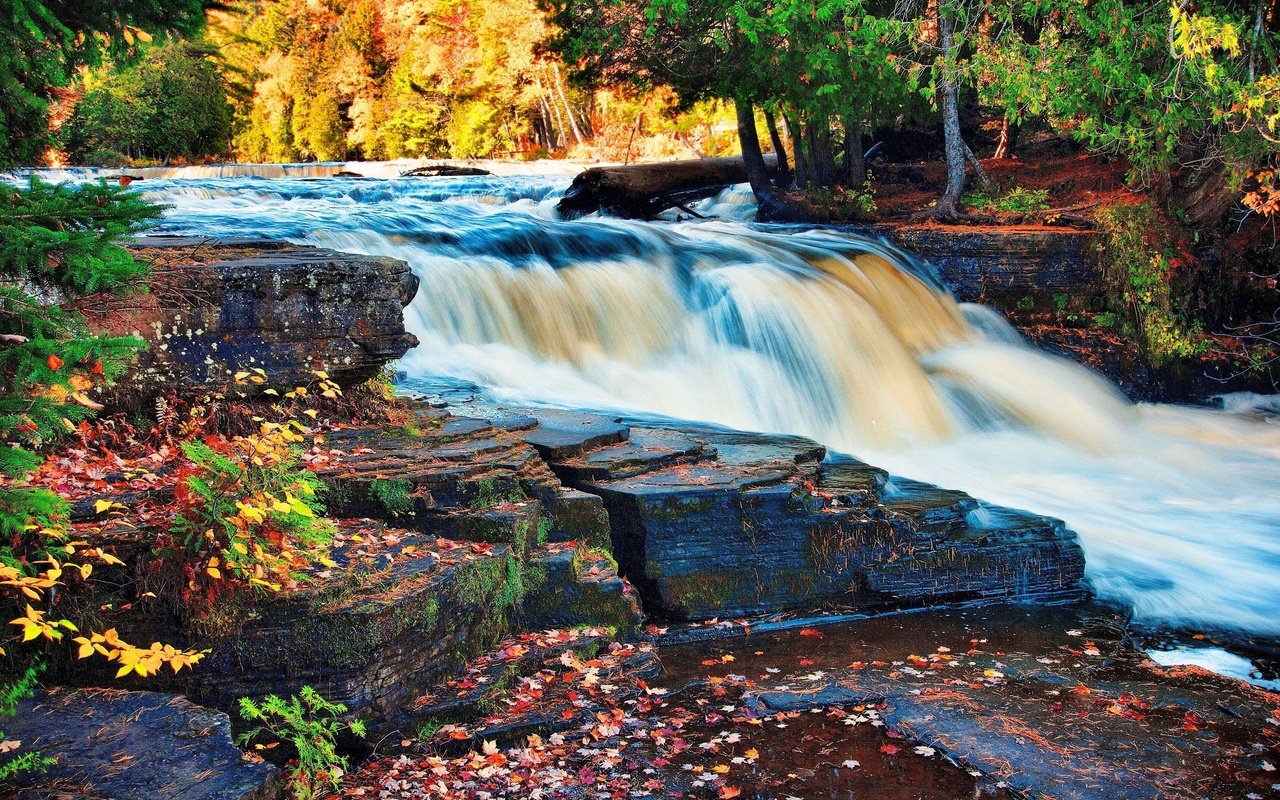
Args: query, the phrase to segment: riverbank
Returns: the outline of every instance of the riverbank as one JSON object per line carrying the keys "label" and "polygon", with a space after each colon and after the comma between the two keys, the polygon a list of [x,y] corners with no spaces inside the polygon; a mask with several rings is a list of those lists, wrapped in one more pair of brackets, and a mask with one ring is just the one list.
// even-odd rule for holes
{"label": "riverbank", "polygon": [[[224,759],[241,698],[316,689],[366,723],[370,739],[343,741],[346,754],[372,760],[341,788],[475,795],[485,784],[606,789],[614,778],[637,793],[674,784],[693,796],[782,789],[804,796],[871,776],[898,792],[1047,791],[1064,767],[1062,748],[1118,747],[1139,733],[1104,723],[1092,741],[1054,727],[1046,705],[1018,706],[996,691],[946,706],[949,729],[918,717],[911,670],[961,670],[950,692],[1002,687],[1008,652],[1025,652],[1025,671],[1080,650],[1068,671],[1032,688],[1045,696],[1075,680],[1121,711],[1153,681],[1158,694],[1139,699],[1171,720],[1253,690],[1221,682],[1192,697],[1174,678],[1147,667],[1096,683],[1089,650],[1139,662],[1125,615],[1078,605],[1092,589],[1130,602],[1147,630],[1168,619],[1188,638],[1238,624],[1268,638],[1266,595],[1236,596],[1231,582],[1203,579],[1215,569],[1255,570],[1253,589],[1271,580],[1264,557],[1221,564],[1179,527],[1195,509],[1101,528],[1068,492],[1032,493],[1083,520],[1081,535],[1022,500],[995,504],[918,478],[953,461],[867,446],[857,459],[828,451],[819,440],[635,413],[593,413],[515,400],[510,378],[547,375],[586,406],[575,369],[646,362],[615,348],[661,332],[668,364],[696,326],[675,287],[726,278],[749,319],[864,324],[833,339],[900,356],[881,366],[896,383],[826,386],[810,371],[807,385],[878,415],[938,396],[937,376],[995,399],[1023,422],[941,440],[954,449],[1001,441],[1001,463],[1017,469],[1011,435],[1062,458],[1104,444],[1128,453],[1116,424],[1162,448],[1170,421],[1081,390],[1081,372],[1049,373],[1052,395],[1098,414],[1093,427],[1004,391],[993,378],[1043,379],[1051,361],[1014,346],[941,347],[970,323],[917,266],[870,242],[792,231],[709,225],[660,226],[599,220],[570,223],[515,211],[496,227],[493,196],[521,209],[547,197],[545,185],[461,177],[485,200],[438,201],[439,186],[374,195],[401,216],[325,213],[326,203],[349,204],[352,180],[172,185],[177,224],[194,209],[210,228],[242,225],[246,208],[273,242],[140,241],[159,265],[150,295],[89,315],[102,330],[142,333],[152,347],[132,392],[108,397],[118,413],[77,429],[72,450],[53,457],[36,481],[72,500],[75,548],[100,561],[57,601],[91,615],[105,651],[144,641],[193,666],[114,677],[120,663],[50,651],[48,684],[140,690],[42,695],[24,707],[19,747],[58,751],[61,712],[121,721],[145,707],[152,742],[185,741],[191,714],[150,711],[183,706],[164,691],[202,702],[210,761],[190,765],[256,781],[238,797],[269,797],[280,775]],[[271,527],[254,539],[263,587],[231,581],[236,539],[212,554],[182,543],[173,516],[200,512],[193,478],[220,481],[219,457],[256,476],[257,460],[296,467],[269,504],[241,486],[208,532],[254,525],[254,509],[296,511],[304,477],[334,522],[314,548]],[[189,780],[170,750],[89,737],[109,751],[67,751],[53,786],[132,798],[150,775]],[[1159,770],[1177,770],[1179,791],[1205,775],[1233,774],[1227,785],[1254,787],[1265,768],[1216,743],[1174,768],[1174,729],[1148,729],[1150,757],[1112,781],[1139,793]],[[994,615],[966,635],[980,640],[1017,625],[999,614],[1032,615],[1027,631],[1065,628],[1061,637],[983,647],[958,667],[954,608]],[[836,635],[817,616],[842,620],[852,635],[891,611],[904,626],[815,659],[810,645]],[[973,744],[979,719],[1018,713],[1011,737],[1028,728],[1053,744],[1035,750],[998,736],[985,751]],[[1122,494],[1095,506],[1106,522],[1149,487],[1107,477],[1102,459],[1083,468]],[[1201,550],[1192,568],[1129,545],[1129,530]],[[1207,478],[1195,495],[1219,524],[1232,524],[1236,549],[1252,547],[1246,520],[1226,516]],[[1237,731],[1215,716],[1209,725],[1221,741],[1270,741],[1269,718],[1248,718]],[[289,225],[315,226],[334,244],[366,244],[363,256],[295,245]],[[593,329],[558,338],[546,323],[568,308],[599,309]],[[501,320],[502,348],[466,327],[462,315],[495,303],[477,322]],[[406,374],[398,401],[369,374],[396,357]],[[682,381],[717,380],[714,398],[734,399],[733,372],[684,370]],[[758,676],[733,667],[775,647],[805,673],[771,661]],[[1217,463],[1237,490],[1243,476],[1210,447],[1196,463]],[[1013,359],[999,370],[966,368],[964,354]],[[901,416],[915,425],[954,425],[950,411]],[[483,385],[467,383],[459,368],[504,368]],[[805,745],[788,762],[747,753],[783,752],[798,731]],[[792,697],[815,670],[834,677],[807,697]],[[1239,441],[1261,446],[1247,422],[1222,419]],[[799,627],[767,647],[742,634],[784,629]],[[357,236],[370,219],[390,222],[398,233]],[[691,666],[682,642],[720,649]],[[823,348],[831,331],[816,325],[802,340]],[[996,462],[972,462],[958,473],[968,482]],[[92,767],[121,757],[134,766],[105,773]],[[733,277],[769,279],[763,296]],[[833,745],[832,726],[865,729]],[[634,784],[631,757],[655,770]],[[762,272],[760,252],[792,271]],[[541,303],[503,307],[507,291]],[[288,744],[257,752],[284,764]],[[574,355],[588,333],[600,350]],[[838,314],[812,315],[834,297]],[[1157,574],[1162,586],[1124,583]],[[826,419],[816,404],[802,424]],[[662,383],[677,401],[688,387]],[[648,292],[622,291],[638,276]],[[240,211],[209,214],[211,201]]]}

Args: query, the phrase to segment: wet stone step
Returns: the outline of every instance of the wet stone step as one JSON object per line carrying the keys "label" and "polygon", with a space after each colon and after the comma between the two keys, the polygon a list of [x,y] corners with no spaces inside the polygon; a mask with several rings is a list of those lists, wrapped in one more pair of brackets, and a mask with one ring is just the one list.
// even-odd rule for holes
{"label": "wet stone step", "polygon": [[893,475],[882,491],[882,502],[885,508],[891,512],[909,518],[916,529],[922,531],[939,531],[959,527],[967,523],[967,514],[978,507],[978,501],[967,494],[957,490],[950,490]]}
{"label": "wet stone step", "polygon": [[518,433],[524,440],[534,447],[550,462],[579,456],[590,450],[627,441],[629,430],[628,426],[607,416],[578,412],[560,411],[552,409],[528,410],[529,415],[537,419],[538,427]]}
{"label": "wet stone step", "polygon": [[554,469],[564,480],[573,481],[629,477],[673,466],[714,458],[717,452],[713,449],[707,449],[702,442],[689,435],[652,436],[646,433],[633,431],[629,441],[592,450],[581,456],[555,462]]}
{"label": "wet stone step", "polygon": [[692,427],[691,432],[717,452],[719,461],[726,464],[748,466],[762,466],[767,464],[812,466],[823,460],[827,452],[824,446],[807,438],[777,434],[761,434],[720,429]]}
{"label": "wet stone step", "polygon": [[15,716],[4,721],[7,740],[20,742],[10,757],[34,752],[57,761],[42,773],[21,775],[0,785],[0,795],[18,800],[62,800],[67,797],[100,800],[274,800],[284,795],[285,779],[280,770],[269,763],[248,760],[234,744],[228,715],[204,708],[175,695],[114,689],[51,689],[21,703]]}
{"label": "wet stone step", "polygon": [[889,479],[888,472],[848,456],[837,455],[831,456],[821,465],[818,486],[821,491],[851,505],[868,505],[879,500]]}

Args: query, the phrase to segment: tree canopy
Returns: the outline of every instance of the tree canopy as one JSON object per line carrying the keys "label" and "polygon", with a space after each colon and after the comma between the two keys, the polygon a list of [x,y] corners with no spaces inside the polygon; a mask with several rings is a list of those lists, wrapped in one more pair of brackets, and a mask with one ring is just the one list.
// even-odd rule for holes
{"label": "tree canopy", "polygon": [[51,97],[56,89],[68,85],[79,66],[100,64],[105,55],[125,59],[136,53],[139,46],[167,33],[192,34],[204,27],[206,9],[221,5],[201,0],[1,0],[0,5],[0,166],[39,163],[50,143],[49,114]]}

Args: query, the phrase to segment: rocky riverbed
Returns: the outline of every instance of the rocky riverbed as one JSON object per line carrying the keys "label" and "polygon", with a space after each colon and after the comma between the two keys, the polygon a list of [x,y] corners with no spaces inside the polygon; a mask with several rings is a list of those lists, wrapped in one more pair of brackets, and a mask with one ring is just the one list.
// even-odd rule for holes
{"label": "rocky riverbed", "polygon": [[[196,671],[125,682],[71,660],[53,663],[47,682],[62,686],[30,701],[9,737],[61,760],[57,771],[21,788],[22,796],[269,798],[280,793],[279,773],[265,764],[241,761],[228,741],[236,699],[314,687],[370,726],[367,764],[344,781],[340,795],[372,797],[539,796],[900,797],[1275,797],[1280,697],[1210,673],[1157,668],[1132,644],[1123,610],[1090,606],[1081,545],[1063,523],[899,476],[799,438],[484,401],[456,388],[403,398],[395,422],[319,417],[303,446],[306,461],[323,483],[338,530],[330,556],[298,588],[223,610],[217,624],[191,627],[169,610],[129,594],[150,548],[136,521],[171,498],[174,480],[118,457],[110,471],[87,466],[59,488],[76,501],[76,537],[116,555],[119,597],[100,599],[105,622],[117,607],[137,602],[146,612],[118,620],[124,636],[210,650]],[[415,283],[402,262],[306,248],[186,241],[145,243],[169,260],[166,287],[139,310],[121,309],[99,324],[118,331],[151,331],[155,374],[186,373],[192,387],[236,393],[236,373],[261,369],[259,390],[288,385],[321,368],[349,387],[412,345],[397,309],[411,300]],[[144,383],[131,402],[156,394]],[[180,757],[191,742],[200,757]]]}

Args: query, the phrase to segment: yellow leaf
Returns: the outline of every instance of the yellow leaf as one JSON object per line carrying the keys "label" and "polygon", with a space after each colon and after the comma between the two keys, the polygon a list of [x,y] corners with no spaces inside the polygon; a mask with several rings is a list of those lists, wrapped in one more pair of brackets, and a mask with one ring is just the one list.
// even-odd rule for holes
{"label": "yellow leaf", "polygon": [[213,578],[218,580],[222,579],[222,574],[218,568],[210,566],[206,568],[206,573]]}
{"label": "yellow leaf", "polygon": [[72,392],[70,396],[75,402],[85,407],[95,411],[100,411],[104,409],[104,406],[92,400],[81,392]]}
{"label": "yellow leaf", "polygon": [[307,409],[302,412],[314,420],[318,415],[318,411],[314,409]]}
{"label": "yellow leaf", "polygon": [[99,499],[94,504],[95,513],[100,514],[110,509],[116,504],[112,501]]}

